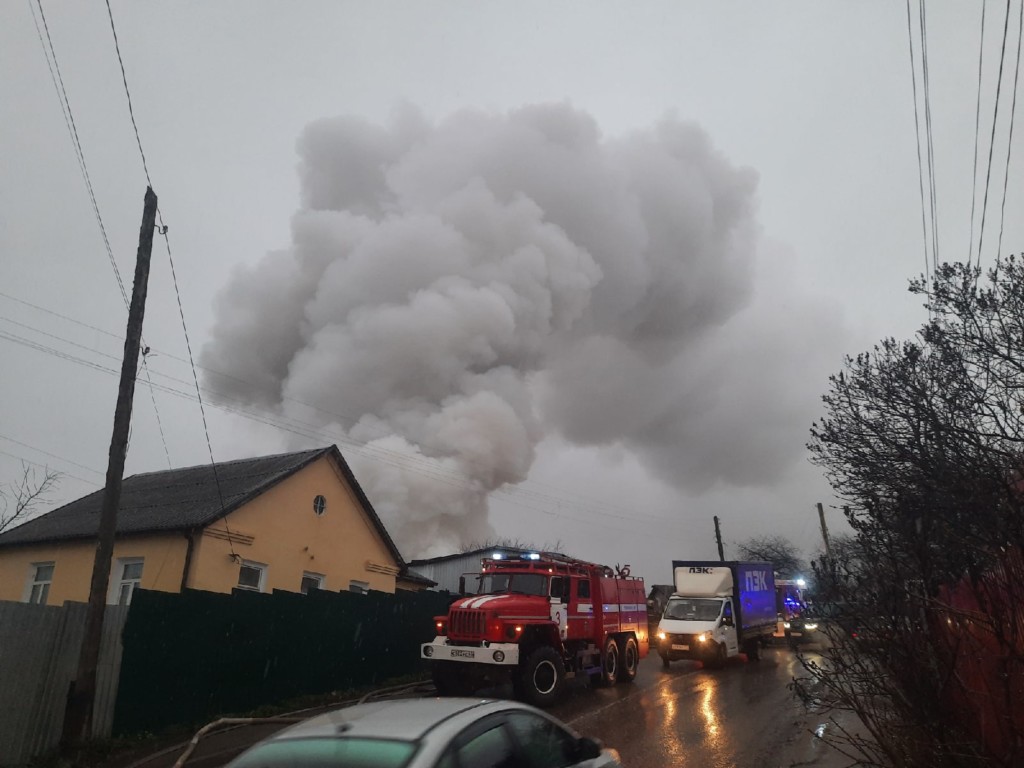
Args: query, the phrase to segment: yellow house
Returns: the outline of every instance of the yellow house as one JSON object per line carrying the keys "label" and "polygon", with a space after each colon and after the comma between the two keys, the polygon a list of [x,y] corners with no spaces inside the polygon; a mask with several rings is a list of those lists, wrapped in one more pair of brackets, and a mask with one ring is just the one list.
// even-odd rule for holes
{"label": "yellow house", "polygon": [[[107,603],[129,603],[135,587],[174,593],[187,588],[225,593],[238,590],[306,592],[310,589],[393,592],[397,589],[420,590],[434,582],[410,571],[336,446],[320,449],[135,475],[123,481]],[[66,601],[87,601],[103,494],[101,490],[0,534],[0,599],[58,605]]]}

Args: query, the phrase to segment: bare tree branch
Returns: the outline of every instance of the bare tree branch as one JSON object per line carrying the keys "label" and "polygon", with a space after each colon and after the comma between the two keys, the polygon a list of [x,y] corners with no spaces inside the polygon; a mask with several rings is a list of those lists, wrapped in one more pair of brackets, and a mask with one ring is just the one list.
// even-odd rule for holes
{"label": "bare tree branch", "polygon": [[18,482],[0,486],[0,532],[16,526],[34,517],[40,505],[46,503],[49,495],[61,478],[61,473],[45,468],[41,474],[33,467],[23,462],[21,478]]}

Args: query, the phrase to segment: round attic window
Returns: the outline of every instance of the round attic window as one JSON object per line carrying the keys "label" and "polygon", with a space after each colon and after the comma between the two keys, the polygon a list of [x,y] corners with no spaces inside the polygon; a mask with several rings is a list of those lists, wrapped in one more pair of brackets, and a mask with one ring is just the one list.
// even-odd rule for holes
{"label": "round attic window", "polygon": [[322,516],[326,509],[326,498],[322,495],[318,495],[314,498],[313,505],[313,511],[318,516]]}

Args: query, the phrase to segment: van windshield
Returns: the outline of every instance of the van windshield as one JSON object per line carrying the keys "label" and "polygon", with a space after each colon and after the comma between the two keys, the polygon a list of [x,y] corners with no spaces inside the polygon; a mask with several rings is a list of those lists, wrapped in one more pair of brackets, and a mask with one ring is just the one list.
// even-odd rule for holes
{"label": "van windshield", "polygon": [[547,577],[537,573],[492,573],[481,576],[479,587],[477,594],[494,594],[510,592],[532,595],[547,596]]}
{"label": "van windshield", "polygon": [[716,621],[720,614],[723,600],[715,598],[673,598],[668,601],[663,618],[681,620],[704,621]]}

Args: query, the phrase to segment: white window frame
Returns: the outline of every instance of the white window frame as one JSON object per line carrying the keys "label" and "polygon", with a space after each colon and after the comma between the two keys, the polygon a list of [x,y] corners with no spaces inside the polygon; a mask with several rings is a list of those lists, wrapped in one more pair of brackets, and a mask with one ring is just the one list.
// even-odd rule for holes
{"label": "white window frame", "polygon": [[[41,561],[35,562],[29,564],[29,572],[26,583],[23,602],[27,603],[44,605],[48,604],[48,595],[53,582],[53,577],[55,573],[56,561]],[[52,569],[49,580],[42,581],[37,578],[39,567],[52,567]],[[41,591],[43,598],[41,601],[33,599],[37,586],[44,587]]]}
{"label": "white window frame", "polygon": [[136,588],[140,587],[142,576],[137,579],[125,579],[123,575],[126,566],[137,564],[144,566],[145,561],[144,557],[125,557],[116,559],[115,564],[114,576],[110,580],[107,602],[110,606],[120,604],[120,596],[122,589],[125,585],[131,585],[126,605],[130,605],[132,597]]}
{"label": "white window frame", "polygon": [[367,582],[359,580],[350,580],[348,591],[359,594],[368,594],[371,585]]}
{"label": "white window frame", "polygon": [[[239,565],[239,583],[237,583],[235,588],[249,591],[253,591],[263,593],[266,587],[267,572],[268,568],[267,564],[246,560],[242,560]],[[241,571],[242,566],[256,569],[260,572],[258,587],[256,588],[245,586],[240,583]]]}
{"label": "white window frame", "polygon": [[[303,572],[302,576],[302,580],[309,579],[315,580],[319,583],[316,589],[323,590],[325,589],[325,576],[322,574],[311,572]],[[300,581],[300,592],[301,590],[301,579]],[[308,594],[308,590],[307,592],[302,594]]]}

